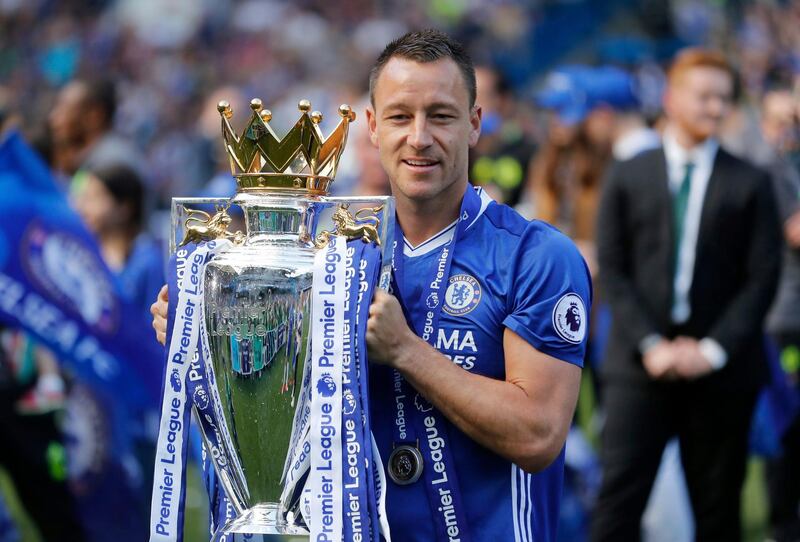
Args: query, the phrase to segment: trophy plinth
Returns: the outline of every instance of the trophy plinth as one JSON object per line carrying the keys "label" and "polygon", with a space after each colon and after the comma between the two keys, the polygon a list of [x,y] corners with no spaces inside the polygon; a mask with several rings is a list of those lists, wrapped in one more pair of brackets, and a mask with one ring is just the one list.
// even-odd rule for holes
{"label": "trophy plinth", "polygon": [[279,506],[275,504],[259,504],[246,511],[223,526],[215,535],[211,542],[218,542],[224,538],[232,542],[308,542],[309,536],[307,529],[291,525],[281,519]]}

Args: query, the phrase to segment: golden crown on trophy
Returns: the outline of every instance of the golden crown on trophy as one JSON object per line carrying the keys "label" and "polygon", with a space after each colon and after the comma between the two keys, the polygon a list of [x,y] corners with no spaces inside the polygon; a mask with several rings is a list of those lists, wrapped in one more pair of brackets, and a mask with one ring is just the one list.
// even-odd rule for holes
{"label": "golden crown on trophy", "polygon": [[237,135],[229,122],[234,114],[228,101],[220,101],[217,107],[221,115],[223,137],[230,160],[232,174],[236,179],[240,191],[274,191],[320,195],[327,194],[346,142],[349,125],[357,117],[349,105],[344,104],[339,107],[340,123],[326,139],[318,126],[324,116],[318,111],[311,112],[311,103],[307,100],[302,100],[297,104],[302,115],[284,138],[278,138],[269,125],[272,115],[271,111],[264,109],[260,99],[253,99],[250,103],[252,114],[241,136]]}

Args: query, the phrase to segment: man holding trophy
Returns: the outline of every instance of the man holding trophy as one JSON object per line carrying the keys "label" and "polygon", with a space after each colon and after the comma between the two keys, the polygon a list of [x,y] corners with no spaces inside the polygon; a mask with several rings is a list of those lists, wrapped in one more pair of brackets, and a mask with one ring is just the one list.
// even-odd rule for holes
{"label": "man holding trophy", "polygon": [[[555,541],[563,474],[564,444],[576,403],[585,349],[592,292],[588,271],[576,248],[563,234],[541,222],[529,222],[468,184],[468,152],[480,136],[481,110],[475,103],[475,71],[462,46],[439,31],[412,32],[390,43],[374,65],[370,79],[371,107],[366,111],[371,140],[390,179],[397,208],[391,294],[376,289],[366,323],[372,432],[387,475],[385,507],[393,541],[500,540]],[[164,289],[152,309],[158,340],[166,341],[167,297]]]}

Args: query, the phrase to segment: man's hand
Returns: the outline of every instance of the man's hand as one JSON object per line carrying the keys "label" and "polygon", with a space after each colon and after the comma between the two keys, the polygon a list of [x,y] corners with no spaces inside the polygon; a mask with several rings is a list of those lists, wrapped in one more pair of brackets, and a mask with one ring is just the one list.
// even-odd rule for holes
{"label": "man's hand", "polygon": [[155,330],[157,340],[163,345],[165,345],[167,326],[168,302],[168,288],[165,284],[160,291],[155,302],[150,306],[150,311],[153,316],[153,320],[152,325]]}
{"label": "man's hand", "polygon": [[675,368],[676,364],[676,351],[673,343],[663,338],[645,352],[642,359],[644,367],[650,377],[655,380],[661,380],[674,379],[676,376]]}
{"label": "man's hand", "polygon": [[369,312],[366,337],[370,362],[375,362],[395,367],[406,346],[416,341],[421,341],[408,326],[398,300],[392,295],[382,290],[376,290]]}
{"label": "man's hand", "polygon": [[800,248],[800,211],[797,211],[787,219],[784,224],[784,235],[788,244],[793,248]]}
{"label": "man's hand", "polygon": [[679,377],[691,380],[696,379],[712,372],[713,368],[709,360],[703,354],[699,346],[699,341],[693,338],[680,336],[673,341],[674,348],[676,349],[677,362],[675,366],[675,371]]}

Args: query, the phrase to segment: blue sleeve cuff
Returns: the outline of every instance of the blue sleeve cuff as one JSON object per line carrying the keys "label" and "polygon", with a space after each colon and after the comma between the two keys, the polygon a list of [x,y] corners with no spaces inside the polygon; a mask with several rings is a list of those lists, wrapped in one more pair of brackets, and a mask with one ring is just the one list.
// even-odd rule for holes
{"label": "blue sleeve cuff", "polygon": [[549,341],[543,340],[535,334],[513,315],[509,315],[502,323],[509,329],[520,336],[538,351],[562,361],[570,363],[579,367],[583,368],[586,345],[585,340],[578,344],[571,344],[560,341]]}

